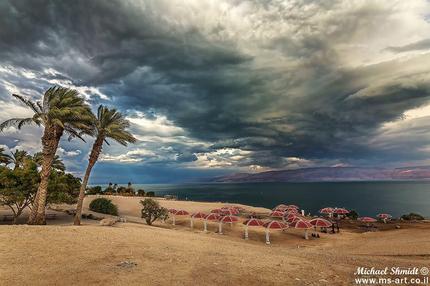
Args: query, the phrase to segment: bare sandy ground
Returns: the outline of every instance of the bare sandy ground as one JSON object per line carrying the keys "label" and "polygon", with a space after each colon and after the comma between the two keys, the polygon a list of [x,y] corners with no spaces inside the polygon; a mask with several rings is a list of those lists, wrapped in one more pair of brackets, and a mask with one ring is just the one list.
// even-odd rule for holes
{"label": "bare sandy ground", "polygon": [[[119,223],[113,227],[98,226],[96,221],[85,220],[83,226],[77,227],[71,226],[66,220],[60,220],[63,225],[33,226],[0,226],[0,285],[352,285],[354,272],[358,266],[377,267],[412,267],[430,266],[430,223],[411,224],[408,228],[362,233],[343,231],[339,234],[320,234],[321,238],[304,240],[302,230],[273,231],[271,236],[272,244],[268,246],[264,244],[264,234],[260,228],[250,229],[250,241],[243,240],[243,227],[239,224],[232,227],[225,227],[225,235],[216,234],[216,224],[211,224],[209,233],[203,233],[201,221],[191,230],[187,219],[180,220],[178,225],[158,223],[152,227],[135,223]],[[122,215],[137,217],[135,212],[140,210],[130,198],[114,198],[119,205]],[[198,210],[202,211],[221,206],[207,203],[181,202],[181,208],[191,211]],[[163,205],[173,204],[178,207],[178,202],[164,201]],[[124,201],[132,202],[126,207],[122,205]],[[133,262],[127,265],[124,261]]]}

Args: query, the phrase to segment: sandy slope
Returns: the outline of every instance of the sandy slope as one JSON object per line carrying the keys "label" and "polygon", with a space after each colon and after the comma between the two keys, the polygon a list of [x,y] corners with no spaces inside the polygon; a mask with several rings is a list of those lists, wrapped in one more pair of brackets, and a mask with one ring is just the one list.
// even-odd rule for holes
{"label": "sandy slope", "polygon": [[[197,222],[194,230],[189,229],[189,220],[180,220],[177,226],[159,223],[154,227],[133,223],[120,223],[113,227],[101,227],[94,221],[85,221],[82,227],[70,226],[71,217],[64,216],[57,221],[47,222],[61,225],[37,226],[0,226],[0,285],[351,285],[356,266],[391,267],[429,266],[430,250],[430,223],[414,224],[405,229],[363,233],[344,231],[337,235],[322,234],[320,239],[304,240],[302,231],[272,232],[272,246],[264,245],[264,234],[261,229],[251,229],[249,241],[243,241],[243,226],[225,227],[225,235],[215,234],[216,224],[211,224],[209,233],[202,233],[202,222]],[[139,209],[138,200],[117,197],[113,200],[120,206],[121,214],[135,217]],[[217,203],[176,202],[162,201],[167,208],[172,204],[191,211],[200,210],[204,211],[222,205]],[[124,261],[131,261],[138,264],[129,268],[117,265]]]}
{"label": "sandy slope", "polygon": [[[172,230],[129,223],[124,223],[114,227],[103,227],[96,225],[86,225],[81,227],[65,226],[1,226],[0,241],[0,257],[2,266],[0,269],[1,285],[255,285],[350,285],[355,266],[412,266],[428,265],[430,250],[429,231],[400,230],[395,233],[386,232],[363,234],[342,233],[331,237],[322,243],[303,243],[299,249],[296,242],[286,245],[280,243],[267,246],[257,241],[246,242],[237,237],[223,236],[213,233],[194,232],[181,228]],[[138,264],[134,267],[128,268],[117,266],[120,262],[129,260]],[[280,234],[277,239],[288,237],[288,234]]]}

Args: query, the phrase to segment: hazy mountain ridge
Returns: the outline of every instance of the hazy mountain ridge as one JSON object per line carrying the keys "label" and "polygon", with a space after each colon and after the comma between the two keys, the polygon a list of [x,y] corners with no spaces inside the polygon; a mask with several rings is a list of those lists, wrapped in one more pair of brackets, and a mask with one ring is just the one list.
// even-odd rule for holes
{"label": "hazy mountain ridge", "polygon": [[388,180],[425,180],[430,179],[430,166],[415,166],[389,169],[391,168],[367,167],[322,167],[308,168],[289,170],[272,171],[257,173],[237,173],[223,176],[215,177],[210,180],[212,182],[290,182],[323,181],[355,181]]}

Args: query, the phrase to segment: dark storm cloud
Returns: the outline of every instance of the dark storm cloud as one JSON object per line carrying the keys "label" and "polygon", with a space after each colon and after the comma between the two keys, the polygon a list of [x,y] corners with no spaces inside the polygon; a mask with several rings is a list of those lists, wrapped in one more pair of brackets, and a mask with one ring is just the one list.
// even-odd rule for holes
{"label": "dark storm cloud", "polygon": [[[171,151],[162,153],[167,157],[149,160],[166,164],[197,161],[197,154],[230,148],[248,151],[246,158],[238,161],[237,165],[259,165],[267,167],[281,168],[289,164],[288,156],[316,160],[356,160],[381,154],[381,161],[389,160],[390,150],[381,151],[368,143],[369,138],[377,135],[382,124],[399,119],[405,111],[428,103],[430,92],[428,67],[419,63],[430,62],[428,55],[422,55],[400,62],[392,60],[363,65],[350,65],[342,50],[346,46],[362,45],[365,37],[377,32],[393,9],[372,3],[344,5],[337,0],[321,4],[305,1],[288,2],[268,1],[234,1],[227,4],[241,13],[232,20],[226,18],[227,11],[221,12],[198,1],[184,4],[160,1],[1,1],[0,7],[0,64],[33,71],[37,77],[30,80],[12,75],[1,78],[23,89],[42,89],[54,80],[67,80],[77,86],[96,86],[123,110],[137,110],[163,114],[177,126],[182,127],[190,138],[210,143],[210,147],[182,144],[170,145]],[[392,52],[427,49],[430,40],[423,40],[412,44],[387,48]],[[323,16],[317,11],[333,11],[332,16]],[[240,16],[245,17],[243,26],[237,24]],[[208,17],[199,18],[199,13],[208,13]],[[147,146],[154,150],[158,142]],[[135,152],[134,159],[142,155]]]}

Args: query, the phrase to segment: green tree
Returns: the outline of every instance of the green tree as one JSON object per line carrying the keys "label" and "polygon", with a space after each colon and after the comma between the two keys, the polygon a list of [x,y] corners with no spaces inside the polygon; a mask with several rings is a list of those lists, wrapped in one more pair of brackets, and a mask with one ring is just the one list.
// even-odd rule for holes
{"label": "green tree", "polygon": [[16,126],[19,130],[23,125],[34,124],[45,127],[42,138],[42,160],[40,176],[41,179],[28,223],[31,224],[45,224],[45,208],[47,196],[49,178],[52,168],[52,164],[61,138],[64,134],[68,134],[70,139],[77,137],[83,140],[82,135],[91,133],[92,129],[93,115],[89,106],[76,90],[60,87],[51,87],[44,93],[42,101],[35,102],[19,95],[13,94],[13,96],[33,111],[34,115],[28,118],[14,118],[7,120],[0,124],[0,132],[11,126]]}
{"label": "green tree", "polygon": [[25,208],[30,207],[33,202],[38,186],[40,179],[37,169],[37,165],[31,161],[27,161],[22,167],[11,169],[4,167],[0,167],[0,204],[9,207],[13,213],[13,223],[15,224],[18,218],[22,213]]}
{"label": "green tree", "polygon": [[10,155],[4,153],[5,149],[1,147],[0,148],[0,164],[4,164],[7,165],[11,163],[12,161],[12,159]]}
{"label": "green tree", "polygon": [[100,105],[97,112],[97,118],[93,121],[94,133],[96,138],[91,151],[87,168],[84,177],[79,196],[77,205],[77,209],[74,221],[74,225],[80,225],[83,201],[85,194],[85,192],[92,169],[97,161],[102,151],[103,143],[105,142],[109,145],[107,139],[109,138],[126,147],[128,143],[134,143],[136,140],[131,133],[125,130],[130,126],[129,121],[125,119],[123,115],[115,109],[109,109],[101,105]]}
{"label": "green tree", "polygon": [[160,206],[158,202],[152,199],[146,199],[140,202],[143,207],[141,211],[141,217],[145,219],[145,220],[148,225],[152,225],[152,224],[155,220],[160,219],[164,220],[167,219],[168,215],[168,210],[165,208]]}
{"label": "green tree", "polygon": [[79,178],[75,177],[71,174],[62,172],[61,171],[53,170],[51,173],[48,186],[48,192],[47,203],[63,203],[72,204],[76,203],[81,185],[81,181]]}

